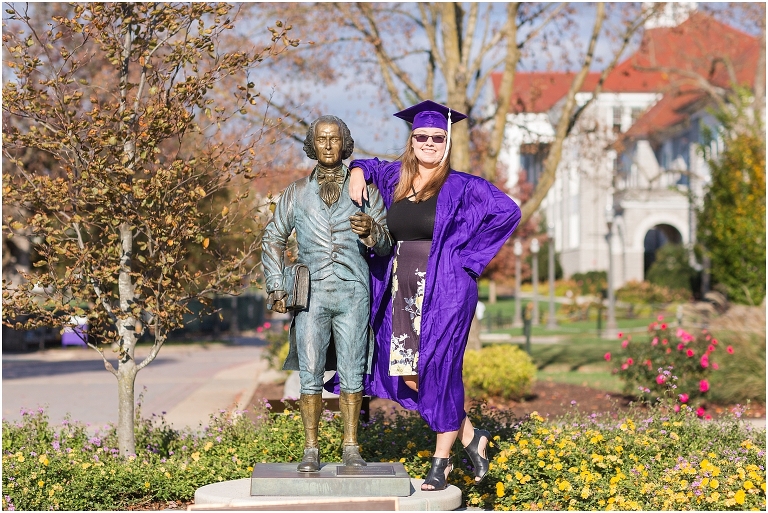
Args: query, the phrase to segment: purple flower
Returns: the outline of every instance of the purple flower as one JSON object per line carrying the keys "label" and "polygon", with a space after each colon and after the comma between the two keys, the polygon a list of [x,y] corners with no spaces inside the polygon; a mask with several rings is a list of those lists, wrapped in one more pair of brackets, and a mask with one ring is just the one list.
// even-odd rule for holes
{"label": "purple flower", "polygon": [[53,449],[57,451],[60,449],[60,443],[57,441],[53,441],[52,444]]}

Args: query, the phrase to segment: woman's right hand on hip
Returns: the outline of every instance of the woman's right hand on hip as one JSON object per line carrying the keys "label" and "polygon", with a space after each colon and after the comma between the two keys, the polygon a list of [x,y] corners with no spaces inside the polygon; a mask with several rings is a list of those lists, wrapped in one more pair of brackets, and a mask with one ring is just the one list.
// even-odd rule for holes
{"label": "woman's right hand on hip", "polygon": [[362,169],[358,167],[350,169],[349,195],[353,202],[362,207],[364,201],[368,200],[367,186]]}

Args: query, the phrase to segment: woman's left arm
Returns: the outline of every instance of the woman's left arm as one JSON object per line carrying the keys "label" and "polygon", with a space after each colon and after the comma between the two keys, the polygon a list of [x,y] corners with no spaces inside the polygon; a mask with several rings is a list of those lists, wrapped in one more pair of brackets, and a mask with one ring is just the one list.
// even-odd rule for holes
{"label": "woman's left arm", "polygon": [[519,207],[510,197],[491,184],[484,180],[478,179],[468,185],[464,206],[469,211],[465,213],[471,224],[469,233],[473,234],[461,254],[461,266],[476,278],[480,276],[485,268],[512,234],[520,222],[521,214]]}

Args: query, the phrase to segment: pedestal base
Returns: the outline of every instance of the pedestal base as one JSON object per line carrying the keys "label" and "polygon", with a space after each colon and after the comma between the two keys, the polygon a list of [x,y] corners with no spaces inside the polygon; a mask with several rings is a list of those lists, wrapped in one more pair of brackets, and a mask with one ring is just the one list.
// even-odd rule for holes
{"label": "pedestal base", "polygon": [[296,463],[263,463],[255,464],[251,480],[251,496],[302,496],[323,497],[332,496],[355,497],[405,497],[411,494],[410,478],[402,463],[371,463],[364,467],[346,467],[339,463],[322,463],[319,472],[298,472]]}
{"label": "pedestal base", "polygon": [[280,496],[251,496],[251,478],[241,479],[210,484],[196,490],[194,498],[195,504],[189,507],[190,510],[248,510],[252,511],[267,510],[281,510],[332,511],[351,510],[355,511],[372,510],[429,511],[450,511],[462,507],[462,495],[460,489],[452,485],[441,491],[420,491],[423,479],[410,479],[411,496],[407,497],[368,497],[320,497],[315,499],[308,497],[286,496],[284,491]]}

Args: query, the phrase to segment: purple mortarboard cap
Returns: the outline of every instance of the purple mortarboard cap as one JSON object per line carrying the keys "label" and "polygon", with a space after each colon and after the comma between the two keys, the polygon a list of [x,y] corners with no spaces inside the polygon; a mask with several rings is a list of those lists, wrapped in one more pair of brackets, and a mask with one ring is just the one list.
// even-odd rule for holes
{"label": "purple mortarboard cap", "polygon": [[419,128],[437,128],[448,131],[448,120],[450,112],[451,123],[455,123],[466,118],[466,115],[453,110],[445,106],[430,100],[427,100],[394,114],[394,116],[404,120],[412,124],[412,130]]}

